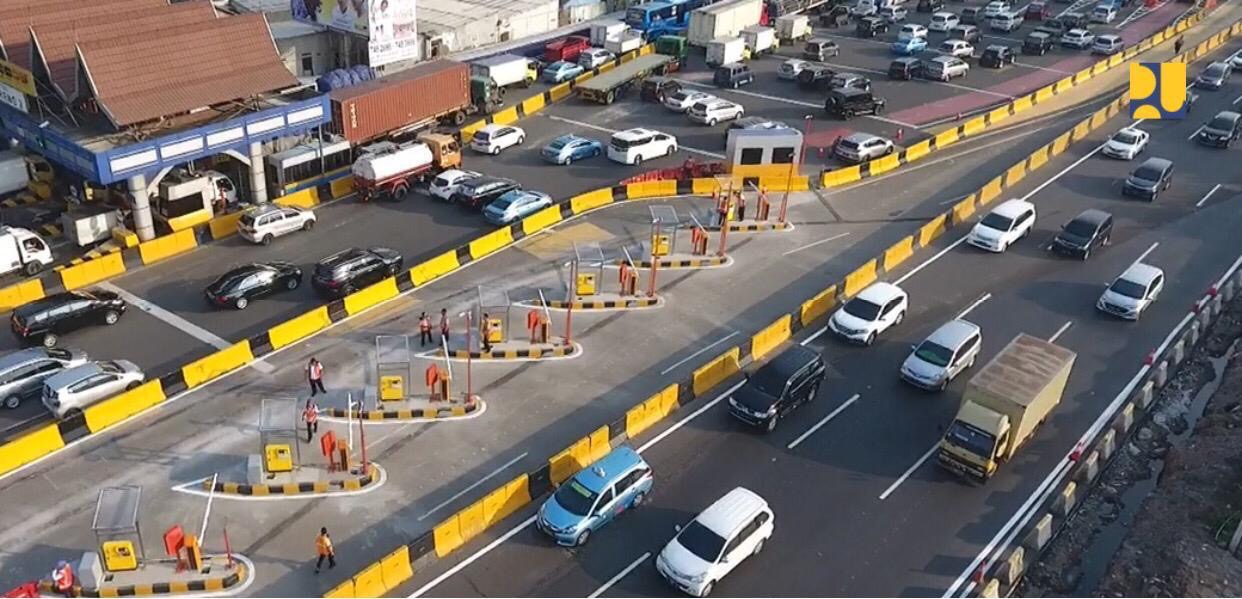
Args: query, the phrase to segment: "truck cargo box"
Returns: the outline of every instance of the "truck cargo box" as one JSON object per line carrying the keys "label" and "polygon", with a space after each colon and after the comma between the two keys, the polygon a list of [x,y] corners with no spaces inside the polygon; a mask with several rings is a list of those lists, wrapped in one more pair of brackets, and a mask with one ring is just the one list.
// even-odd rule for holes
{"label": "truck cargo box", "polygon": [[970,380],[962,397],[962,404],[972,403],[1008,417],[1012,432],[1010,454],[1025,442],[1041,421],[1047,417],[1061,400],[1076,357],[1075,352],[1038,338],[1020,333]]}
{"label": "truck cargo box", "polygon": [[332,128],[353,145],[384,136],[392,132],[417,126],[434,124],[437,119],[471,106],[469,65],[454,61],[441,59],[367,83],[331,92]]}
{"label": "truck cargo box", "polygon": [[736,37],[746,27],[760,24],[763,12],[763,0],[725,0],[721,2],[696,9],[691,13],[687,37],[691,45],[704,46],[714,39],[725,37]]}

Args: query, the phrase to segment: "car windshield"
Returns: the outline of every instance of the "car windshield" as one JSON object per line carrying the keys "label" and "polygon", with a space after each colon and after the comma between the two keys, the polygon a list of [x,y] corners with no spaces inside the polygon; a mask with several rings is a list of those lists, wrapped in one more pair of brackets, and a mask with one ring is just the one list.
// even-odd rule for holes
{"label": "car windshield", "polygon": [[1207,67],[1205,74],[1210,77],[1214,77],[1218,78],[1224,76],[1224,66],[1219,64],[1212,64]]}
{"label": "car windshield", "polygon": [[950,426],[945,436],[946,440],[955,445],[963,448],[978,456],[986,458],[991,456],[994,443],[993,436],[975,427],[956,419]]}
{"label": "car windshield", "polygon": [[473,141],[474,140],[486,142],[490,138],[490,134],[485,131],[476,131],[473,137]]}
{"label": "car windshield", "polygon": [[565,138],[558,138],[549,143],[548,148],[554,150],[558,151],[564,148],[572,140]]}
{"label": "car windshield", "polygon": [[1109,287],[1110,291],[1128,297],[1138,299],[1143,298],[1146,292],[1146,287],[1133,281],[1119,278]]}
{"label": "car windshield", "polygon": [[692,521],[677,537],[678,542],[686,549],[704,561],[714,563],[719,556],[726,540],[697,521]]}
{"label": "car windshield", "polygon": [[943,367],[948,365],[953,355],[952,350],[930,341],[925,341],[919,345],[915,351],[915,356],[924,361],[930,364]]}
{"label": "car windshield", "polygon": [[98,363],[99,368],[104,372],[111,373],[120,373],[123,371],[123,367],[118,363],[114,361],[104,361]]}
{"label": "car windshield", "polygon": [[1069,234],[1085,238],[1089,238],[1094,235],[1096,228],[1096,224],[1087,221],[1075,219],[1071,221],[1066,225],[1065,230]]}
{"label": "car windshield", "polygon": [[556,503],[570,513],[580,516],[587,516],[594,505],[598,495],[582,485],[576,480],[571,480],[555,492]]}
{"label": "car windshield", "polygon": [[244,214],[240,217],[240,221],[243,226],[249,227],[253,227],[255,223],[256,219],[255,215],[248,213],[242,213]]}
{"label": "car windshield", "polygon": [[1222,131],[1229,131],[1233,129],[1233,124],[1234,122],[1232,118],[1223,116],[1216,116],[1207,126],[1207,128]]}
{"label": "car windshield", "polygon": [[839,142],[839,144],[841,147],[849,149],[856,149],[859,147],[859,143],[857,141],[849,139],[844,139]]}
{"label": "car windshield", "polygon": [[1140,137],[1136,132],[1122,130],[1113,136],[1113,140],[1118,142],[1118,143],[1130,145],[1135,144],[1139,141]]}
{"label": "car windshield", "polygon": [[855,298],[846,303],[843,309],[846,313],[858,318],[868,321],[875,320],[878,316],[882,306],[860,298]]}
{"label": "car windshield", "polygon": [[680,92],[680,91],[672,94],[670,97],[673,101],[678,102],[683,102],[690,96],[689,92]]}
{"label": "car windshield", "polygon": [[447,186],[451,184],[450,179],[447,177],[442,175],[437,177],[433,181],[433,185],[438,187],[442,187]]}
{"label": "car windshield", "polygon": [[985,216],[981,221],[982,226],[1001,231],[1009,231],[1012,225],[1013,221],[1011,218],[993,212]]}
{"label": "car windshield", "polygon": [[1134,172],[1133,177],[1146,181],[1157,181],[1160,176],[1160,169],[1144,166],[1139,168]]}

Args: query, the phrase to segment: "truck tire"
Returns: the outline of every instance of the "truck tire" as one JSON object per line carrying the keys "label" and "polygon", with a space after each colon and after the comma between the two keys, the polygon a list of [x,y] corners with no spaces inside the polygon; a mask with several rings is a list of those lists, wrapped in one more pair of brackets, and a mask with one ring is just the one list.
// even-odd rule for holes
{"label": "truck tire", "polygon": [[33,276],[39,273],[43,268],[43,264],[37,261],[32,261],[25,264],[24,271],[27,276]]}
{"label": "truck tire", "polygon": [[461,126],[465,123],[466,119],[466,115],[464,111],[459,111],[453,112],[451,119],[452,123],[456,126]]}
{"label": "truck tire", "polygon": [[408,192],[408,185],[403,182],[395,186],[393,190],[392,195],[395,200],[400,201],[404,199]]}

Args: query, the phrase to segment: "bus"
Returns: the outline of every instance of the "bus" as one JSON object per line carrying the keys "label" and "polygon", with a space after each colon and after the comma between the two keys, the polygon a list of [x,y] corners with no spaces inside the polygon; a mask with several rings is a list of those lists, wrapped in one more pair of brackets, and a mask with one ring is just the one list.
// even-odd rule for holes
{"label": "bus", "polygon": [[287,195],[303,190],[320,186],[349,175],[353,160],[353,152],[349,143],[341,138],[334,136],[326,141],[315,139],[266,157],[266,170],[268,192],[274,197]]}
{"label": "bus", "polygon": [[681,15],[682,3],[678,3],[659,1],[654,1],[632,6],[626,12],[626,24],[635,29],[646,31],[656,28],[662,28],[671,26],[676,27],[681,23],[682,19]]}

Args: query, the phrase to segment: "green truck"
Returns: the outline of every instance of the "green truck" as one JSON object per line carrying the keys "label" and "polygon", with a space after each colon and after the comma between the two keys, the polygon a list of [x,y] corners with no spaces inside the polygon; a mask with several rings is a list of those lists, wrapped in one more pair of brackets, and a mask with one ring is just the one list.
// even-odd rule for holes
{"label": "green truck", "polygon": [[586,100],[604,104],[611,104],[633,85],[653,73],[661,75],[676,70],[678,63],[673,57],[661,54],[647,54],[623,63],[576,86],[579,95]]}
{"label": "green truck", "polygon": [[1012,458],[1061,401],[1076,357],[1074,352],[1044,340],[1020,333],[1008,345],[968,382],[957,414],[940,442],[937,458],[940,465],[961,476],[976,482],[985,482],[995,473],[999,465]]}

